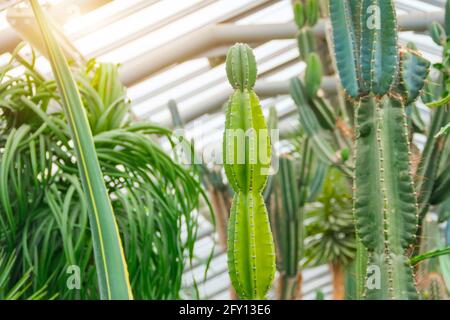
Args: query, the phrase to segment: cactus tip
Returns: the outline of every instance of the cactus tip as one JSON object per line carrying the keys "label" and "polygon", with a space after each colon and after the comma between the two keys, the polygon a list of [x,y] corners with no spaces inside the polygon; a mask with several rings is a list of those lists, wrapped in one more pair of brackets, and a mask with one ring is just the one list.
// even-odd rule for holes
{"label": "cactus tip", "polygon": [[247,44],[237,43],[228,50],[226,61],[226,71],[228,79],[230,83],[234,89],[241,89],[245,88],[250,89],[254,86],[256,80],[257,70],[256,61],[252,50]]}

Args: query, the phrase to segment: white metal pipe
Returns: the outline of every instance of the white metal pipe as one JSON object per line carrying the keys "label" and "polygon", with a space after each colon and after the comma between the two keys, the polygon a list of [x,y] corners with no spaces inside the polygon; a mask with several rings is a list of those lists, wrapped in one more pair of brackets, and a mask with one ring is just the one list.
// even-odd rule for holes
{"label": "white metal pipe", "polygon": [[9,8],[15,5],[24,1],[26,0],[4,0],[2,1],[4,2],[0,3],[0,12]]}
{"label": "white metal pipe", "polygon": [[[72,14],[75,7],[81,13],[85,13],[93,10],[111,1],[112,0],[66,0],[51,7],[50,11],[57,22],[63,20]],[[12,52],[16,47],[22,40],[19,34],[12,28],[8,28],[0,31],[0,54],[7,52]],[[13,4],[18,4],[11,1],[9,7]]]}
{"label": "white metal pipe", "polygon": [[[228,45],[238,42],[264,42],[276,39],[291,39],[295,37],[297,30],[293,22],[290,23],[246,25],[222,24],[208,26],[188,34],[176,40],[144,53],[128,61],[124,62],[121,68],[121,78],[125,85],[131,85],[143,80],[152,74],[172,65],[178,63],[182,62],[199,55],[218,46]],[[441,11],[435,11],[437,12],[417,13],[398,16],[398,23],[400,30],[421,31],[426,30],[432,21],[443,23],[445,14]],[[320,22],[313,31],[319,36],[324,36],[324,23]]]}
{"label": "white metal pipe", "polygon": [[[233,89],[229,88],[216,95],[209,99],[205,99],[202,103],[197,104],[194,108],[179,108],[179,112],[182,119],[186,123],[195,119],[205,114],[215,112],[221,108],[231,94]],[[289,81],[257,81],[254,90],[260,98],[271,97],[279,95],[289,95]],[[336,77],[331,76],[327,76],[322,79],[321,87],[325,94],[331,94],[336,92],[336,83],[337,85]],[[171,125],[171,120],[168,114],[168,117],[161,120],[162,125]]]}

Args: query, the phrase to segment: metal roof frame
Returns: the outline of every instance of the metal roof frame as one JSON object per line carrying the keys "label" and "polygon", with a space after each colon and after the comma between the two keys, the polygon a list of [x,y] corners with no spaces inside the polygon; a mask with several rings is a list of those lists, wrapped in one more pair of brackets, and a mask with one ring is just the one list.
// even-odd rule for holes
{"label": "metal roof frame", "polygon": [[[82,14],[93,10],[102,6],[111,1],[112,0],[65,0],[60,3],[55,5],[50,8],[50,11],[55,20],[59,22],[64,20],[73,13],[72,10],[75,6],[79,11]],[[0,54],[7,52],[12,52],[16,47],[22,40],[19,34],[15,32],[13,28],[10,28],[0,31]],[[4,10],[12,7],[13,6],[26,0],[13,1],[15,0],[11,0],[4,6]]]}
{"label": "metal roof frame", "polygon": [[[171,42],[156,49],[142,54],[130,61],[124,63],[121,70],[122,80],[125,84],[130,85],[143,80],[152,74],[174,64],[182,62],[218,46],[225,45],[229,45],[238,42],[264,42],[276,39],[291,39],[295,37],[297,29],[294,23],[284,23],[282,24],[240,25],[230,24],[223,24],[211,25],[191,33],[179,39],[175,42]],[[400,30],[417,31],[423,31],[427,29],[431,22],[436,21],[443,22],[444,18],[443,12],[422,12],[412,15],[408,14],[397,17]],[[314,30],[317,36],[324,36],[324,24],[320,22]]]}

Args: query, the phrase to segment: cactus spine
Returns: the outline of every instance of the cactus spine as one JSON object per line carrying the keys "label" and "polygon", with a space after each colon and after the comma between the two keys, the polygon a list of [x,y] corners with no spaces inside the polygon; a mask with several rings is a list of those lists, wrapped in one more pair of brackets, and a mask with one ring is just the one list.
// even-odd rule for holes
{"label": "cactus spine", "polygon": [[[267,177],[270,164],[270,141],[262,111],[258,98],[253,90],[257,75],[256,62],[251,48],[245,44],[237,44],[229,49],[226,61],[226,70],[228,79],[234,90],[227,107],[223,146],[224,164],[225,172],[235,193],[232,204],[228,226],[228,266],[230,278],[233,286],[241,299],[264,299],[273,281],[275,270],[275,250],[267,212],[262,194],[261,194],[267,182]],[[265,158],[261,157],[261,152],[265,152]]]}
{"label": "cactus spine", "polygon": [[417,299],[417,293],[414,282],[412,268],[406,255],[407,250],[414,242],[418,219],[418,211],[409,158],[409,144],[404,104],[413,102],[419,95],[428,74],[429,63],[414,51],[409,54],[399,54],[397,43],[397,33],[396,16],[393,1],[387,0],[369,0],[359,1],[345,0],[343,1],[329,1],[335,56],[341,82],[350,100],[354,102],[356,139],[355,144],[354,193],[354,211],[357,233],[368,253],[365,290],[363,296],[370,299]]}

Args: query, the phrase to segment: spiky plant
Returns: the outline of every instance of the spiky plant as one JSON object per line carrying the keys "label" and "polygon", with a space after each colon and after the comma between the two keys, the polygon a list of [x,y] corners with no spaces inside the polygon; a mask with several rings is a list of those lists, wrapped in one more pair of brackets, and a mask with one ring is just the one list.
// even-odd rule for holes
{"label": "spiky plant", "polygon": [[[296,170],[297,163],[297,159],[288,154],[284,154],[276,159],[278,166],[278,171],[273,175],[269,177],[268,185],[264,192],[265,197],[268,208],[276,250],[276,266],[279,273],[275,290],[275,298],[281,300],[292,300],[301,298],[301,288],[302,278],[300,266],[304,248],[303,243],[304,234],[303,219],[303,207],[308,193],[305,189],[309,186],[307,180],[309,171],[307,167],[309,163],[309,158],[302,162],[301,170]],[[268,127],[272,130],[278,130],[278,117],[275,106],[271,106],[269,110]],[[277,154],[278,150],[272,150],[273,154]],[[301,183],[297,183],[300,179]]]}
{"label": "spiky plant", "polygon": [[339,300],[344,299],[344,269],[354,257],[355,253],[355,245],[354,228],[351,201],[351,192],[346,177],[334,168],[330,168],[328,173],[322,190],[315,202],[310,205],[306,215],[305,221],[307,221],[306,230],[306,250],[307,264],[319,265],[326,263],[330,265],[333,275],[333,298]]}
{"label": "spiky plant", "polygon": [[270,141],[265,121],[258,98],[253,90],[257,75],[255,58],[250,47],[244,44],[237,44],[230,48],[227,55],[226,68],[228,79],[234,90],[227,107],[223,147],[224,168],[228,179],[235,193],[233,200],[228,227],[228,264],[231,281],[239,297],[243,299],[264,299],[272,284],[275,271],[275,257],[274,246],[267,212],[262,192],[266,184],[270,165]]}
{"label": "spiky plant", "polygon": [[320,13],[320,9],[318,1],[314,0],[293,0],[293,6],[294,20],[296,24],[298,29],[297,34],[297,41],[299,49],[300,57],[304,60],[306,60],[309,54],[317,51],[317,46],[313,28],[317,22],[319,18]]}
{"label": "spiky plant", "polygon": [[411,299],[418,298],[406,250],[414,243],[418,220],[418,212],[409,156],[409,144],[405,111],[405,106],[418,98],[428,73],[429,63],[416,52],[409,50],[407,55],[399,51],[397,43],[397,30],[395,9],[392,1],[329,1],[336,61],[341,81],[348,97],[354,101],[356,126],[354,194],[354,207],[357,231],[362,243],[368,251],[367,276],[376,281],[370,285],[369,280],[364,293],[368,299]]}
{"label": "spiky plant", "polygon": [[[54,80],[47,79],[36,71],[34,64],[22,58],[17,50],[9,63],[2,68],[0,139],[0,192],[1,196],[0,217],[0,248],[6,252],[16,252],[17,257],[11,270],[11,284],[31,269],[31,284],[22,297],[28,297],[45,286],[48,298],[56,295],[58,299],[97,299],[99,295],[93,256],[93,248],[88,217],[88,206],[81,186],[69,128],[61,106],[62,102]],[[80,92],[84,111],[94,134],[93,138],[106,186],[120,231],[134,295],[138,299],[172,299],[180,297],[182,273],[186,264],[192,258],[197,229],[195,212],[202,189],[195,175],[175,162],[161,147],[157,139],[166,139],[174,145],[170,131],[157,125],[145,122],[135,123],[131,121],[130,106],[125,90],[118,77],[117,65],[91,63],[84,69],[72,69]],[[79,267],[80,289],[67,287],[69,266]],[[25,73],[14,76],[7,72],[18,65],[24,67]],[[12,223],[8,222],[8,210],[15,213]]]}
{"label": "spiky plant", "polygon": [[[343,169],[339,156],[349,168],[354,165],[348,155],[353,147],[349,143],[339,144],[353,138],[359,131],[354,128],[353,111],[358,105],[358,97],[354,97],[349,91],[362,89],[359,96],[378,95],[370,91],[377,91],[376,85],[372,87],[371,75],[379,79],[383,73],[387,75],[386,69],[394,69],[388,89],[388,95],[403,102],[407,116],[408,140],[411,145],[411,167],[417,187],[420,214],[418,224],[420,230],[421,219],[431,205],[438,205],[448,198],[445,185],[448,184],[449,142],[445,138],[446,124],[450,121],[448,107],[438,111],[439,106],[448,104],[446,77],[448,50],[444,50],[444,61],[434,65],[443,75],[443,85],[436,84],[434,79],[423,82],[427,76],[429,63],[422,57],[413,44],[392,51],[393,55],[385,54],[390,47],[396,46],[395,29],[386,25],[395,22],[395,15],[388,9],[390,5],[388,1],[328,1],[330,6],[332,24],[345,24],[350,31],[347,35],[337,32],[333,27],[335,47],[326,27],[325,32],[332,53],[334,46],[336,55],[331,55],[332,65],[336,65],[340,75],[351,74],[352,69],[357,76],[344,77],[343,81],[346,92],[342,94],[351,99],[330,100],[340,107],[334,109],[334,127],[338,134],[331,132],[323,125],[324,115],[330,114],[310,102],[311,96],[309,87],[317,87],[306,84],[312,79],[305,73],[304,80],[296,79],[291,80],[291,94],[299,109],[301,126],[307,136],[316,141],[314,153],[333,166]],[[356,296],[361,298],[367,280],[365,276],[367,265],[366,248],[357,237],[356,242],[359,251],[356,256],[357,292]],[[450,23],[448,11],[450,3],[448,0],[446,6],[447,11],[445,26],[434,23],[430,28],[432,36],[439,45],[445,45],[447,36],[450,31]],[[420,96],[429,106],[434,108],[429,126],[422,119],[414,101]],[[396,63],[378,63],[379,69],[369,67],[377,64],[377,59],[369,59],[372,50],[379,50],[376,56],[380,60],[397,56]],[[412,138],[415,133],[426,134],[425,150],[422,154]],[[314,53],[304,48],[308,55],[303,57],[308,66],[317,64],[318,59],[312,57]],[[305,1],[294,1],[294,15],[297,21],[299,8],[295,3]],[[338,6],[346,7],[340,16],[336,16]],[[370,28],[378,25],[380,13],[383,17],[381,28]],[[375,45],[380,37],[384,37],[382,46]],[[319,49],[320,60],[325,61],[326,57]],[[323,10],[321,15],[325,18],[327,10]],[[354,52],[346,50],[347,44]],[[338,98],[342,91],[338,86]],[[372,75],[368,70],[375,70]],[[421,95],[424,84],[425,92]],[[330,69],[329,75],[334,72]]]}
{"label": "spiky plant", "polygon": [[268,207],[276,248],[276,263],[279,274],[276,291],[276,298],[282,300],[292,300],[301,298],[301,272],[299,266],[303,253],[304,248],[303,243],[304,234],[303,219],[303,206],[300,201],[301,192],[298,191],[297,178],[298,176],[295,171],[295,159],[287,155],[284,155],[279,158],[279,166],[278,173],[273,177],[272,188],[268,203]]}
{"label": "spiky plant", "polygon": [[31,294],[27,295],[27,291],[30,287],[32,283],[31,277],[32,273],[32,269],[30,269],[23,274],[16,278],[14,274],[14,268],[17,258],[15,251],[9,254],[9,255],[4,252],[0,251],[0,300],[16,300],[25,298],[28,300],[38,300],[52,298],[47,296],[45,286]]}

